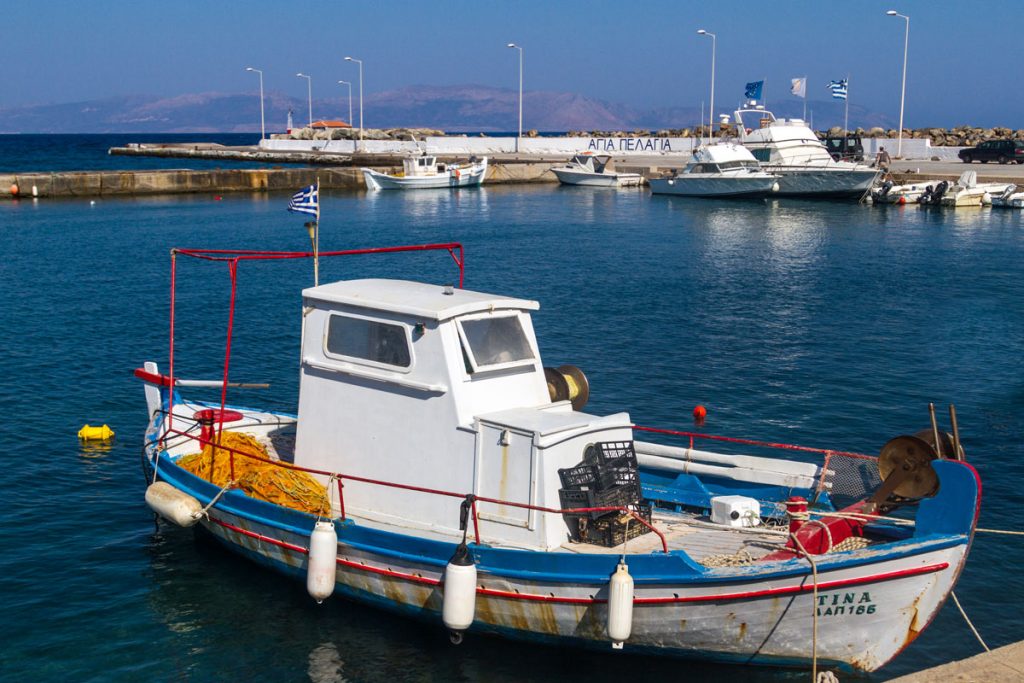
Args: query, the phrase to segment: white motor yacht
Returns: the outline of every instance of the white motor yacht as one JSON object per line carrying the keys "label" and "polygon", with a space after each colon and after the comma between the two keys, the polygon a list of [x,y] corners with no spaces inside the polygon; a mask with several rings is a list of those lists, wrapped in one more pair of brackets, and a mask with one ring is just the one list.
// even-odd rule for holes
{"label": "white motor yacht", "polygon": [[591,152],[584,152],[575,155],[565,166],[552,168],[552,172],[558,177],[560,183],[568,185],[580,185],[606,187],[636,187],[642,185],[642,175],[635,173],[618,173],[610,170],[611,155],[605,154],[595,154]]}
{"label": "white motor yacht", "polygon": [[654,194],[669,194],[698,197],[739,197],[750,198],[763,197],[779,189],[778,176],[762,170],[753,155],[746,148],[734,143],[722,142],[700,147],[695,150],[691,160],[682,172],[668,177],[651,179],[649,183]]}
{"label": "white motor yacht", "polygon": [[827,149],[802,119],[778,119],[761,105],[750,105],[734,112],[736,134],[742,144],[749,149],[765,171],[779,175],[779,195],[818,197],[860,197],[870,190],[878,175],[878,170],[864,164],[833,160]]}

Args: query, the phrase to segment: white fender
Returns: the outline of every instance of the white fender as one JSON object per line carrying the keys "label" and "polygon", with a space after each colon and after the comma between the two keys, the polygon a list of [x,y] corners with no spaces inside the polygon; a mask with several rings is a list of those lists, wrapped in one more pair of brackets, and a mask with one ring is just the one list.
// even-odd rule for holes
{"label": "white fender", "polygon": [[338,545],[337,535],[333,522],[329,520],[317,521],[311,534],[307,570],[307,592],[319,603],[331,596],[335,588]]}
{"label": "white fender", "polygon": [[147,487],[145,494],[145,500],[147,504],[155,513],[179,526],[187,528],[195,524],[202,515],[202,506],[197,499],[177,489],[167,482],[159,481]]}
{"label": "white fender", "polygon": [[619,649],[623,648],[623,643],[629,638],[631,633],[634,595],[634,582],[624,561],[620,561],[609,582],[608,615],[607,634],[613,642],[613,647]]}
{"label": "white fender", "polygon": [[451,631],[452,642],[456,643],[461,642],[461,633],[470,627],[474,621],[477,583],[477,570],[465,544],[460,544],[445,569],[442,589],[443,593],[442,616],[444,625]]}

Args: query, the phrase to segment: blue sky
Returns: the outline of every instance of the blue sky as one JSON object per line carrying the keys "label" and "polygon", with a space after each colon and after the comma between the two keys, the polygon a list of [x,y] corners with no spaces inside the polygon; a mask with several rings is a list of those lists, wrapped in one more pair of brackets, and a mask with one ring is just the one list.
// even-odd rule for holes
{"label": "blue sky", "polygon": [[347,54],[363,59],[366,94],[411,85],[480,84],[516,88],[516,52],[505,47],[510,40],[525,47],[525,89],[577,92],[591,97],[640,106],[698,106],[709,97],[711,39],[695,34],[699,27],[717,34],[716,108],[724,112],[741,99],[744,82],[765,78],[767,103],[789,96],[789,78],[807,75],[810,99],[828,99],[827,80],[850,75],[850,102],[898,117],[905,21],[884,15],[891,8],[911,17],[905,125],[909,127],[968,124],[1024,128],[1024,90],[1018,87],[1024,36],[1024,0],[957,2],[914,0],[710,2],[669,1],[597,2],[406,1],[220,2],[214,0],[51,2],[5,3],[0,31],[0,106],[65,102],[131,94],[170,96],[201,92],[253,92],[257,76],[243,71],[247,64],[265,70],[265,88],[305,98],[307,82],[294,76],[299,71],[313,75],[314,97],[341,96],[340,79],[356,81],[356,66],[342,60]]}

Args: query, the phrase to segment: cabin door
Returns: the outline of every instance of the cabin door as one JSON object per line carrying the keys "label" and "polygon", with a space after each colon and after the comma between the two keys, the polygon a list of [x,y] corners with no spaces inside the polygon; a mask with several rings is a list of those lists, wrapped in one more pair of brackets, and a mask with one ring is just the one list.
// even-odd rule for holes
{"label": "cabin door", "polygon": [[[532,432],[520,432],[497,425],[482,423],[478,436],[478,451],[477,490],[479,496],[493,498],[515,503],[534,504],[534,490],[535,464]],[[531,510],[508,505],[480,502],[477,507],[481,519],[522,527],[529,528],[532,520]]]}

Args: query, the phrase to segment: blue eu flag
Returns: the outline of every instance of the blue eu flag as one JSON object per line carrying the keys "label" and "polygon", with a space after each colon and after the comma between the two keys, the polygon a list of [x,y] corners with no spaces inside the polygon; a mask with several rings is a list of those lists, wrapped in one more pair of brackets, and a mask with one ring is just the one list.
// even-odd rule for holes
{"label": "blue eu flag", "polygon": [[745,98],[758,100],[761,99],[764,80],[760,81],[752,82],[747,83],[745,89]]}

